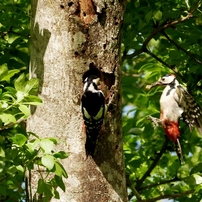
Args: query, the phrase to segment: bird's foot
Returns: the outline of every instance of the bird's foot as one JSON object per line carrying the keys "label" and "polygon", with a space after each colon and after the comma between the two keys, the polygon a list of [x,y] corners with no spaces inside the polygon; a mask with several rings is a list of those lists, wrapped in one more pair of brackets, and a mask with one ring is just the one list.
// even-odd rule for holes
{"label": "bird's foot", "polygon": [[155,117],[149,116],[147,116],[147,119],[152,121],[153,127],[156,129],[159,125],[160,124],[163,122],[159,119]]}

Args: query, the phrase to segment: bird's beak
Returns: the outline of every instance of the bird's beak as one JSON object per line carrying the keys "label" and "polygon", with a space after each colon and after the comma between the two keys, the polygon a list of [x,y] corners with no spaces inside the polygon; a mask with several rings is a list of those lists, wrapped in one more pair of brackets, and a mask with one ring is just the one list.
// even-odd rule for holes
{"label": "bird's beak", "polygon": [[157,86],[162,85],[162,83],[160,79],[159,80],[151,84],[146,86],[146,89],[149,90],[154,87]]}

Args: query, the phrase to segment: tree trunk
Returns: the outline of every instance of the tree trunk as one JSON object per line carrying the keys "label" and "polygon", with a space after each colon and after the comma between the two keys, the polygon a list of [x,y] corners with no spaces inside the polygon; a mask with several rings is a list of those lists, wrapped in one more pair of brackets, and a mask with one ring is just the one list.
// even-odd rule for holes
{"label": "tree trunk", "polygon": [[[107,0],[71,0],[32,0],[31,33],[31,45],[30,49],[31,61],[31,76],[39,78],[39,95],[43,101],[43,106],[37,107],[33,112],[27,124],[27,130],[35,133],[41,137],[58,137],[62,142],[66,142],[66,146],[62,145],[56,149],[66,151],[70,156],[62,162],[68,174],[68,178],[65,180],[66,192],[60,191],[60,201],[82,202],[121,201],[127,201],[126,187],[122,146],[121,119],[122,114],[121,103],[121,79],[120,75],[121,71],[120,62],[120,31],[123,19],[124,5],[123,1]],[[83,91],[82,74],[93,67],[97,68],[101,73],[103,82],[113,96],[113,103],[106,115],[104,125],[99,136],[94,159],[90,156],[86,159],[85,148],[85,134],[82,127],[83,121],[80,104]],[[35,194],[37,183],[39,176],[36,172],[32,172],[31,183],[32,194]]]}

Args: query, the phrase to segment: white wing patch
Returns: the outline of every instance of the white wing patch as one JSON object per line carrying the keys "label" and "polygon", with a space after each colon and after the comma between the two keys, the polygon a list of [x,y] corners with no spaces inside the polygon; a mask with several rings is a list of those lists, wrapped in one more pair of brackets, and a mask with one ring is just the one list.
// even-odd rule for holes
{"label": "white wing patch", "polygon": [[83,108],[84,112],[84,116],[88,119],[90,119],[91,116],[90,116],[85,108]]}
{"label": "white wing patch", "polygon": [[102,106],[99,111],[95,117],[93,118],[96,120],[100,119],[103,115],[103,110],[104,110]]}

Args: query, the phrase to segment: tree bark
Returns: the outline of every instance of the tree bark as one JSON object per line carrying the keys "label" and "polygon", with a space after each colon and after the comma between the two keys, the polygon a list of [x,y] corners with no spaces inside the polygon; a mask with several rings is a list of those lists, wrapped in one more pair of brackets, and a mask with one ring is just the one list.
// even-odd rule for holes
{"label": "tree bark", "polygon": [[[63,150],[69,153],[69,157],[62,162],[68,174],[68,178],[65,180],[66,192],[60,191],[60,201],[83,202],[92,202],[111,201],[109,202],[127,201],[127,197],[124,166],[122,144],[121,122],[122,110],[121,106],[120,47],[120,32],[123,19],[124,9],[124,4],[122,1],[110,0],[71,0],[32,0],[31,33],[31,44],[30,49],[31,61],[30,76],[39,78],[39,95],[43,101],[43,105],[34,109],[32,115],[29,119],[27,125],[27,130],[35,133],[41,137],[58,137],[62,142],[66,142],[66,147],[61,143],[59,150]],[[82,127],[83,122],[80,104],[83,91],[82,79],[82,75],[92,67],[97,68],[101,73],[103,82],[110,93],[114,95],[112,104],[106,115],[103,127],[99,136],[94,159],[90,156],[86,159],[85,148],[85,134]],[[39,176],[36,172],[32,172],[31,181],[33,194],[35,194],[37,183]]]}

